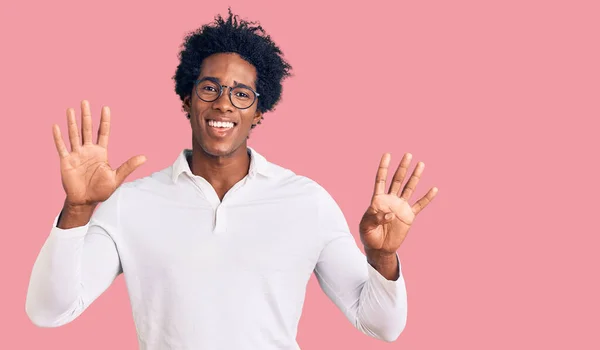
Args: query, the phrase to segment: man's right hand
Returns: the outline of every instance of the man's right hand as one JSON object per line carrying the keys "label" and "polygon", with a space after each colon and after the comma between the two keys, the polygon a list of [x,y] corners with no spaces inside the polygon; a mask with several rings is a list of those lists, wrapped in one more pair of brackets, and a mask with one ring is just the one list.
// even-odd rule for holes
{"label": "man's right hand", "polygon": [[112,194],[135,169],[145,162],[146,158],[140,155],[131,158],[114,171],[109,164],[107,151],[110,125],[110,111],[108,107],[102,107],[100,126],[99,125],[97,144],[93,143],[92,119],[90,109],[89,102],[84,100],[81,104],[81,134],[78,129],[74,109],[70,108],[67,111],[68,130],[71,148],[71,153],[67,150],[58,125],[53,125],[53,132],[55,144],[60,157],[60,168],[63,187],[66,193],[65,205],[61,217],[59,227],[74,227],[86,223],[97,204],[109,198]]}

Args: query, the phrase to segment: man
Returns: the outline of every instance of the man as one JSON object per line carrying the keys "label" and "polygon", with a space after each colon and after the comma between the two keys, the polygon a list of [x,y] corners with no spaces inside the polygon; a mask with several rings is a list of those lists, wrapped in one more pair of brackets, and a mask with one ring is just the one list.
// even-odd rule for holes
{"label": "man", "polygon": [[227,19],[217,16],[214,23],[204,26],[186,38],[174,80],[192,129],[192,150],[183,150],[172,166],[135,181],[123,183],[126,177],[146,160],[143,156],[133,157],[114,171],[106,161],[111,114],[107,107],[102,108],[97,143],[93,143],[91,115],[88,101],[81,102],[81,133],[73,109],[67,111],[70,153],[56,124],[53,133],[60,160],[62,182],[66,195],[65,203],[35,263],[27,295],[26,310],[32,322],[41,327],[58,327],[74,320],[123,272],[129,295],[141,349],[298,349],[296,334],[308,280],[314,271],[322,289],[359,331],[386,341],[395,341],[405,326],[407,310],[405,288],[397,252],[417,214],[433,199],[438,189],[434,188],[412,206],[408,202],[423,171],[423,163],[419,163],[402,188],[412,156],[405,154],[388,190],[384,190],[391,155],[384,154],[377,172],[374,193],[358,228],[366,256],[361,253],[336,202],[316,182],[269,162],[246,143],[250,132],[281,98],[281,81],[289,75],[290,66],[260,26],[239,19],[230,13]]}

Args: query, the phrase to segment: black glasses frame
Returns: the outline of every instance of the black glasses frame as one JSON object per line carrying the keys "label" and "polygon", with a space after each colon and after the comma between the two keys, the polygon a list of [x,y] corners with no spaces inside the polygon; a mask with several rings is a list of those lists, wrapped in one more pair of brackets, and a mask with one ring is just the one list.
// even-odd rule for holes
{"label": "black glasses frame", "polygon": [[[217,80],[209,77],[206,78],[195,80],[194,85],[194,90],[197,97],[201,100],[205,102],[213,102],[219,99],[222,95],[225,89],[228,88],[229,90],[229,99],[231,104],[238,109],[243,110],[252,107],[260,95],[260,94],[253,89],[245,85],[242,86],[254,93],[254,98],[251,104],[247,107],[241,108],[235,105],[232,98],[232,93],[233,89],[237,87],[233,87],[220,84]],[[203,99],[198,92],[198,85],[204,81],[209,81],[215,83],[219,88],[219,93],[215,99],[209,100]]]}

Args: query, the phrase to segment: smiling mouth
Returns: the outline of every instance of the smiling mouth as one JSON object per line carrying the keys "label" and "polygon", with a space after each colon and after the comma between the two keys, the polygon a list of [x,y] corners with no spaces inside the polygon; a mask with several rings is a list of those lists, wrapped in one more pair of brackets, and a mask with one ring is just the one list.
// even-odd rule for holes
{"label": "smiling mouth", "polygon": [[218,129],[225,130],[230,129],[236,126],[238,124],[233,122],[218,121],[212,120],[208,120],[207,123],[209,126]]}

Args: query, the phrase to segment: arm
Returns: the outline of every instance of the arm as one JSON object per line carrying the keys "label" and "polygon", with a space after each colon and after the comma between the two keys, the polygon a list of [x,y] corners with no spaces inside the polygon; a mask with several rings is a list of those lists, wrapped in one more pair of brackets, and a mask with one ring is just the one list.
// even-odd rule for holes
{"label": "arm", "polygon": [[109,287],[118,275],[122,272],[118,253],[112,238],[118,226],[118,190],[114,195],[102,204],[90,219],[82,225],[75,225],[83,216],[72,215],[67,209],[63,210],[60,221],[57,218],[34,264],[27,293],[26,304],[26,313],[34,324],[41,327],[57,327],[68,323],[76,318]]}
{"label": "arm", "polygon": [[[131,158],[114,171],[109,164],[107,152],[110,124],[110,111],[107,106],[102,109],[98,132],[97,143],[93,142],[92,119],[88,100],[81,103],[81,132],[78,128],[74,108],[67,109],[67,121],[71,152],[67,149],[58,126],[53,124],[53,133],[55,144],[60,160],[61,179],[66,195],[64,208],[54,225],[34,264],[26,297],[26,313],[34,324],[44,327],[55,327],[66,324],[80,315],[101,293],[105,291],[121,272],[120,260],[113,238],[117,235],[119,220],[119,187],[130,173],[145,161],[145,157],[139,156]],[[102,202],[95,214],[94,208]]]}
{"label": "arm", "polygon": [[345,219],[339,207],[329,195],[325,193],[319,201],[319,220],[320,234],[326,241],[315,270],[315,274],[321,288],[354,326],[366,335],[389,342],[396,340],[405,327],[407,315],[407,299],[404,279],[400,272],[400,264],[398,258],[394,256],[396,267],[396,279],[388,280],[370,264],[364,254],[360,251],[356,242],[349,229]]}
{"label": "arm", "polygon": [[325,293],[344,314],[349,321],[359,330],[369,336],[389,342],[396,340],[403,330],[406,324],[407,314],[407,298],[405,284],[401,273],[395,281],[389,281],[370,265],[359,249],[353,237],[349,234],[335,239],[328,243],[320,256],[315,273],[320,286]]}
{"label": "arm", "polygon": [[359,225],[360,237],[365,249],[366,257],[361,254],[356,245],[341,211],[336,203],[328,194],[318,199],[319,207],[319,230],[326,243],[317,264],[316,273],[322,288],[358,329],[371,336],[388,341],[394,341],[405,327],[407,310],[406,290],[397,253],[418,213],[422,211],[433,199],[437,193],[437,188],[432,188],[412,206],[408,202],[422,174],[424,166],[422,162],[418,163],[405,187],[401,189],[412,156],[407,153],[403,157],[390,185],[389,193],[384,192],[391,155],[386,154],[382,157],[377,173],[373,198]]}

